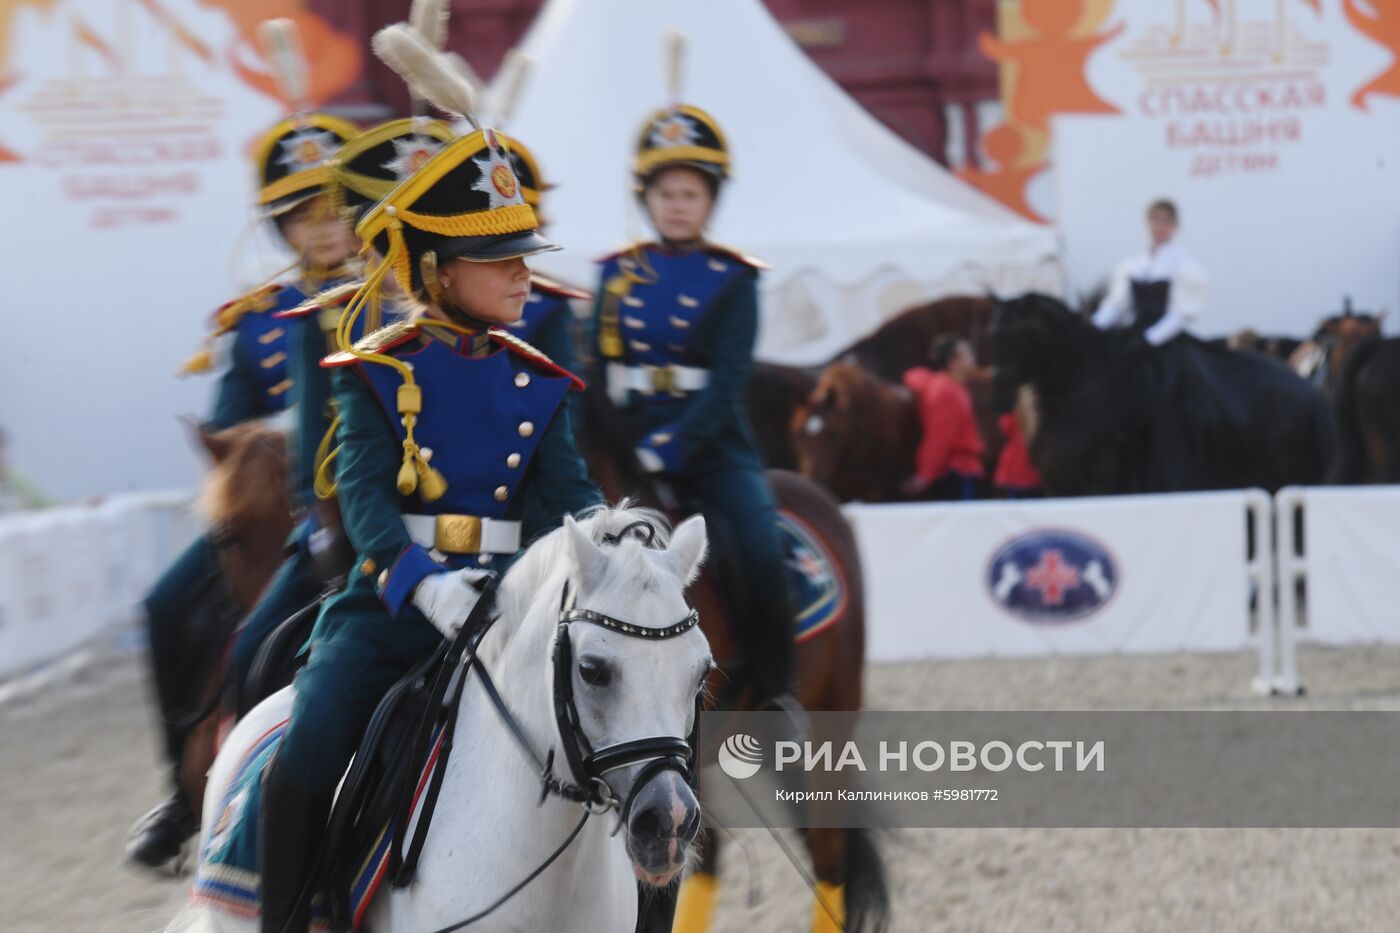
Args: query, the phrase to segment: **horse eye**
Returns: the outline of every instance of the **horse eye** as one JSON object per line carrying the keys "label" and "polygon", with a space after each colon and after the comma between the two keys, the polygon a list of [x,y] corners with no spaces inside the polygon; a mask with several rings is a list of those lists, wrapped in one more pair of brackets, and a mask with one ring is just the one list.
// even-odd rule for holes
{"label": "horse eye", "polygon": [[588,658],[581,660],[578,667],[580,676],[584,683],[594,687],[605,687],[610,684],[612,677],[611,667],[601,660]]}
{"label": "horse eye", "polygon": [[815,435],[821,432],[824,428],[824,420],[818,415],[813,415],[808,418],[805,426],[807,435]]}

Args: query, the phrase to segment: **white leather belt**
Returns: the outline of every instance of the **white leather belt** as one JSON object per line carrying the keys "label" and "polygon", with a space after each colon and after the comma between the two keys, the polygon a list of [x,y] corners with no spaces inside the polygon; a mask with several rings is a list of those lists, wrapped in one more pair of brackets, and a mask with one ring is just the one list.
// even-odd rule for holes
{"label": "white leather belt", "polygon": [[447,554],[473,554],[477,553],[512,554],[520,549],[521,522],[466,515],[419,515],[403,514],[402,518],[407,532],[415,544],[428,549],[435,549]]}
{"label": "white leather belt", "polygon": [[700,368],[677,365],[657,366],[647,365],[629,366],[619,363],[609,363],[607,373],[608,393],[615,403],[625,402],[628,391],[634,391],[646,396],[668,394],[676,397],[705,388],[709,381],[709,370]]}

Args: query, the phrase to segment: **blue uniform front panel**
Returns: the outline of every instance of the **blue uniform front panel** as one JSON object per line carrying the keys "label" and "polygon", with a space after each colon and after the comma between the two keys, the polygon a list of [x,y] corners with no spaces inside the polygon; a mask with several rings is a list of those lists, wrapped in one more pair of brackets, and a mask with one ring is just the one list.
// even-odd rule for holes
{"label": "blue uniform front panel", "polygon": [[700,250],[681,254],[673,254],[649,247],[642,250],[640,260],[631,252],[610,259],[603,266],[602,282],[606,283],[625,273],[643,280],[633,283],[618,305],[619,333],[623,343],[623,362],[629,365],[701,365],[705,362],[697,357],[691,342],[695,331],[734,276],[747,267],[732,258]]}
{"label": "blue uniform front panel", "polygon": [[[440,340],[428,339],[421,348],[391,351],[398,358],[413,365],[414,379],[422,388],[423,408],[414,431],[417,444],[433,451],[431,463],[448,481],[444,497],[426,504],[415,495],[405,498],[403,512],[422,514],[468,514],[494,518],[517,517],[515,494],[547,426],[562,404],[570,385],[568,378],[541,375],[504,348],[476,359],[464,356]],[[406,435],[395,401],[403,378],[393,367],[364,362],[356,368],[369,382],[400,440]]]}

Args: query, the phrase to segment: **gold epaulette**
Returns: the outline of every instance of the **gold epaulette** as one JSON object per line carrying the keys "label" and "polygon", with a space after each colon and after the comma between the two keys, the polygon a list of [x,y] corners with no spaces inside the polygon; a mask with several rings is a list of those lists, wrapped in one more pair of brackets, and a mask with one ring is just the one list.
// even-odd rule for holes
{"label": "gold epaulette", "polygon": [[304,317],[331,307],[347,304],[363,286],[362,281],[352,281],[322,290],[293,308],[275,313],[274,318],[295,318]]}
{"label": "gold epaulette", "polygon": [[766,270],[772,268],[770,264],[758,258],[737,249],[707,241],[704,248],[712,254],[716,253],[735,260],[757,270]]}
{"label": "gold epaulette", "polygon": [[634,241],[603,255],[597,259],[598,264],[602,264],[626,255],[631,252],[644,250],[651,247],[656,246],[655,241]]}
{"label": "gold epaulette", "polygon": [[[381,354],[407,342],[420,334],[421,330],[417,322],[407,321],[396,321],[366,335],[356,342],[350,350],[344,350],[333,353],[324,358],[321,364],[323,368],[335,368],[361,361],[364,354]],[[372,359],[365,362],[376,362]]]}
{"label": "gold epaulette", "polygon": [[276,296],[284,287],[279,284],[269,284],[256,289],[220,307],[215,313],[215,331],[213,335],[218,336],[233,329],[245,314],[266,312],[276,304]]}
{"label": "gold epaulette", "polygon": [[568,378],[575,390],[580,391],[586,388],[586,384],[576,375],[557,363],[541,350],[516,336],[501,329],[493,327],[486,332],[491,340],[522,357],[552,374]]}
{"label": "gold epaulette", "polygon": [[503,345],[523,356],[552,365],[558,365],[545,353],[526,341],[502,329],[492,327],[488,331],[488,335],[499,344]]}

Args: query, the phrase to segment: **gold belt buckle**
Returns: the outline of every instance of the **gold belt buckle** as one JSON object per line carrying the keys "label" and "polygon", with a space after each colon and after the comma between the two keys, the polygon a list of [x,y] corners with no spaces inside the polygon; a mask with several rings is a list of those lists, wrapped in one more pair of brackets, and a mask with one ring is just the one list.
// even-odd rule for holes
{"label": "gold belt buckle", "polygon": [[672,365],[652,367],[652,390],[654,394],[667,393],[673,395],[678,394],[676,390],[676,376]]}
{"label": "gold belt buckle", "polygon": [[435,548],[445,553],[454,554],[474,554],[480,552],[482,533],[482,520],[479,516],[446,514],[436,516],[434,543]]}

